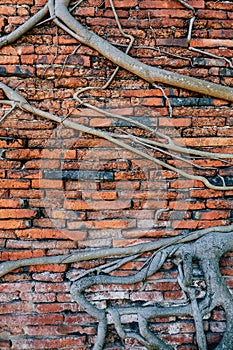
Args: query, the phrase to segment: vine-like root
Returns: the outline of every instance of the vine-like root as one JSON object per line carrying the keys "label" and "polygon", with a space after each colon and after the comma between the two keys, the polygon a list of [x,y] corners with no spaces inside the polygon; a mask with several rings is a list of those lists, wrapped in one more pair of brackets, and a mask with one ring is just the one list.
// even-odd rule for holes
{"label": "vine-like root", "polygon": [[[0,82],[0,87],[8,98],[9,100],[9,106],[13,104],[26,111],[56,122],[61,123],[70,128],[105,139],[120,147],[151,161],[160,166],[169,169],[186,178],[191,180],[203,182],[208,188],[216,190],[233,190],[233,186],[226,186],[224,182],[222,186],[212,184],[205,176],[195,175],[172,165],[147,153],[147,152],[132,146],[128,143],[118,139],[119,135],[116,135],[93,128],[71,121],[66,118],[62,118],[34,107],[24,98],[14,90]],[[142,144],[150,148],[161,146],[160,149],[166,154],[172,155],[171,151],[175,152],[179,149],[182,153],[182,147],[176,146],[170,138],[155,130],[155,133],[160,137],[168,140],[168,144],[160,142],[147,141],[139,138],[134,138],[140,146]],[[145,129],[149,129],[146,126],[129,119],[129,121]],[[231,154],[218,155],[218,157],[233,158]],[[212,153],[202,152],[206,157]],[[114,114],[113,117],[121,117]],[[211,157],[216,157],[216,153]],[[8,102],[4,100],[5,105]],[[120,118],[126,119],[124,116]],[[151,128],[150,131],[154,131]],[[187,151],[183,152],[187,154]]]}
{"label": "vine-like root", "polygon": [[[152,66],[147,65],[121,51],[99,36],[85,28],[72,16],[68,8],[70,0],[49,0],[42,10],[41,10],[24,24],[12,33],[4,37],[0,38],[0,47],[15,41],[38,23],[40,22],[49,11],[50,15],[50,19],[54,21],[57,25],[81,43],[90,47],[96,50],[105,57],[117,65],[127,70],[152,84],[158,82],[186,89],[207,95],[233,102],[233,97],[232,88],[176,73],[168,71]],[[187,5],[184,0],[182,3]]]}
{"label": "vine-like root", "polygon": [[[135,333],[132,334],[126,331],[120,319],[124,315],[136,315],[138,320],[139,332],[136,337],[146,348],[160,350],[173,350],[172,346],[168,344],[157,335],[152,332],[149,325],[151,318],[173,316],[192,316],[195,323],[197,344],[199,350],[207,350],[207,342],[203,325],[203,318],[215,308],[220,306],[225,310],[227,326],[225,333],[221,341],[215,350],[233,350],[232,336],[233,324],[233,298],[219,270],[219,261],[222,255],[233,250],[233,231],[227,232],[213,232],[201,237],[194,242],[175,245],[171,245],[155,253],[148,264],[144,264],[142,269],[133,275],[125,276],[114,276],[107,274],[92,275],[88,277],[84,277],[73,283],[71,290],[72,297],[76,301],[91,315],[99,321],[99,327],[97,341],[93,350],[102,350],[105,342],[107,314],[110,314],[117,332],[122,339],[130,336],[135,337]],[[157,303],[148,306],[108,307],[104,310],[100,309],[85,297],[85,291],[95,285],[114,285],[132,284],[144,281],[160,269],[164,262],[168,258],[178,262],[181,268],[179,276],[181,287],[188,297],[188,305],[186,300],[184,305],[167,306]],[[198,263],[203,273],[203,278],[205,282],[206,288],[205,296],[198,302],[196,288],[194,284],[193,265],[194,260]]]}

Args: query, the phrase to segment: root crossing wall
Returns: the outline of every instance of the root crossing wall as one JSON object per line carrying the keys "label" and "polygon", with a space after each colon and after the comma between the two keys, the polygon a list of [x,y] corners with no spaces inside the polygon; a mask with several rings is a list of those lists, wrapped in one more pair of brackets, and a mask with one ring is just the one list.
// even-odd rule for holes
{"label": "root crossing wall", "polygon": [[[16,108],[0,123],[0,253],[1,261],[70,253],[78,249],[93,249],[109,247],[121,247],[178,235],[183,232],[231,223],[233,211],[233,191],[217,191],[208,189],[199,181],[188,180],[101,139],[72,130]],[[193,11],[176,1],[164,0],[115,0],[115,6],[124,31],[135,36],[135,42],[130,54],[143,62],[173,71],[233,87],[233,3],[225,1],[192,0],[187,1],[196,11],[191,41],[187,41],[188,30]],[[0,79],[25,97],[33,106],[92,127],[142,136],[147,134],[125,121],[104,116],[98,112],[81,106],[72,97],[77,88],[89,86],[102,87],[116,67],[91,49],[80,44],[48,20],[31,30],[15,43],[0,49]],[[103,262],[97,261],[68,265],[43,265],[19,269],[3,277],[0,286],[0,349],[29,349],[88,349],[95,341],[96,321],[86,313],[72,299],[69,292],[70,282],[76,275]],[[84,101],[108,111],[132,118],[153,127],[173,138],[177,144],[214,152],[233,153],[233,112],[231,103],[169,86],[163,86],[165,93],[121,69],[108,89],[88,91],[82,96]],[[168,261],[146,285],[94,286],[89,296],[101,307],[109,305],[183,300],[184,295],[177,281],[176,267]],[[92,30],[113,43],[120,43],[123,51],[128,41],[120,34],[109,1],[91,0],[83,2],[72,14]],[[173,316],[153,321],[153,330],[180,350],[197,349],[192,318],[177,318]],[[0,0],[0,35],[8,34],[43,7],[45,0]],[[202,168],[197,171],[220,184],[223,176],[227,184],[233,184],[232,169],[226,162],[215,160],[195,160]],[[224,312],[216,309],[211,318],[204,324],[211,350],[218,343],[225,329]],[[105,349],[145,349],[136,340],[126,339],[124,346],[111,323]],[[222,271],[229,286],[233,288],[233,257],[229,253],[222,261]],[[197,172],[192,166],[154,150],[155,155],[192,173]],[[143,259],[123,266],[114,274],[125,275],[137,270],[143,265]],[[133,328],[137,326],[135,318],[127,317],[124,322]],[[170,101],[173,116],[169,117],[168,102],[163,93]],[[213,56],[190,50],[190,47],[208,52]],[[220,177],[215,178],[215,166],[220,168]],[[1,105],[2,116],[10,106]]]}

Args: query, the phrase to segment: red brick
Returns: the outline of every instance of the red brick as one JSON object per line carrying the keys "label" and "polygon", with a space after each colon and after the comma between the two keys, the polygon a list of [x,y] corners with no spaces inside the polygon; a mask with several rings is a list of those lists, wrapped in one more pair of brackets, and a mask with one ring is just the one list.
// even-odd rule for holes
{"label": "red brick", "polygon": [[8,142],[10,141],[7,142],[6,140],[0,140],[0,148],[22,148],[23,146],[23,141],[19,139],[17,140],[12,140],[12,142]]}
{"label": "red brick", "polygon": [[5,7],[7,6],[0,6],[0,15],[6,15],[8,16],[16,14],[16,7],[12,6],[7,5],[9,6]]}
{"label": "red brick", "polygon": [[0,220],[0,229],[10,230],[11,229],[16,229],[25,228],[27,227],[24,221],[22,220],[17,220],[11,219],[13,220]]}
{"label": "red brick", "polygon": [[86,231],[82,229],[83,230],[77,230],[77,229],[74,231],[68,229],[63,231],[62,230],[63,237],[71,239],[75,241],[78,241],[79,243],[87,238],[87,233]]}
{"label": "red brick", "polygon": [[187,188],[200,187],[204,187],[204,185],[201,181],[189,180],[181,179],[183,180],[178,180],[172,181],[170,186],[172,187],[170,188]]}
{"label": "red brick", "polygon": [[13,198],[31,198],[38,199],[43,197],[43,191],[38,190],[34,189],[19,190],[15,189],[17,190],[12,189],[14,190],[10,190],[10,197]]}
{"label": "red brick", "polygon": [[68,224],[68,228],[71,229],[80,229],[84,228],[89,229],[93,228],[96,229],[106,229],[110,228],[111,229],[126,228],[131,226],[131,225],[135,226],[135,222],[131,222],[127,220],[123,220],[117,219],[119,220],[109,220],[89,221],[84,221],[86,222],[80,221],[73,221],[69,223]]}
{"label": "red brick", "polygon": [[221,19],[227,19],[227,13],[225,11],[221,11],[217,10],[216,11],[212,9],[210,10],[202,9],[197,11],[197,15],[199,18],[203,18],[208,19],[208,18]]}
{"label": "red brick", "polygon": [[0,214],[0,219],[6,219],[13,218],[17,219],[22,218],[31,218],[35,216],[37,212],[35,210],[27,209],[1,209]]}
{"label": "red brick", "polygon": [[198,38],[200,39],[191,39],[190,44],[191,47],[203,48],[214,47],[232,47],[233,45],[232,40],[228,39],[204,39]]}
{"label": "red brick", "polygon": [[69,315],[65,316],[64,323],[67,325],[77,325],[88,324],[95,323],[96,321],[95,319],[86,313],[81,313],[83,314]]}
{"label": "red brick", "polygon": [[43,264],[45,265],[30,266],[30,272],[44,272],[42,271],[51,272],[62,272],[66,271],[67,266],[65,265],[48,264]]}
{"label": "red brick", "polygon": [[117,192],[113,191],[97,191],[99,192],[91,191],[82,191],[81,194],[83,200],[92,200],[96,201],[97,200],[112,201],[117,199]]}
{"label": "red brick", "polygon": [[11,348],[11,343],[9,339],[9,341],[7,340],[0,340],[0,348],[3,350],[7,350]]}
{"label": "red brick", "polygon": [[5,260],[17,260],[22,259],[35,258],[40,257],[45,255],[45,251],[41,250],[30,251],[26,250],[28,251],[15,251],[17,252],[11,251],[6,251],[1,254],[2,259]]}
{"label": "red brick", "polygon": [[172,222],[172,226],[177,229],[194,229],[192,230],[202,229],[210,227],[225,225],[226,224],[226,220],[190,220],[184,221],[178,220],[180,221],[175,220]]}
{"label": "red brick", "polygon": [[[141,3],[140,4],[140,8],[149,8],[147,9],[156,8],[169,8],[167,9],[176,8],[174,9],[180,8],[184,9],[184,6],[173,0],[174,1],[170,0],[165,1],[161,0],[148,0]],[[204,8],[205,6],[204,0],[189,0],[188,4],[196,8]]]}
{"label": "red brick", "polygon": [[[129,8],[137,5],[137,0],[115,0],[114,5],[115,7],[122,8]],[[105,5],[106,7],[110,7],[110,4],[108,0],[106,0]]]}
{"label": "red brick", "polygon": [[24,313],[34,312],[34,308],[33,304],[27,302],[16,301],[9,303],[0,305],[0,309],[1,315],[7,314]]}
{"label": "red brick", "polygon": [[63,321],[63,316],[58,314],[53,314],[51,315],[18,315],[20,316],[5,315],[1,317],[0,324],[2,326],[9,324],[16,326],[21,324],[22,325],[33,325],[54,324],[61,324]]}
{"label": "red brick", "polygon": [[233,201],[231,200],[228,201],[223,199],[208,199],[206,203],[207,208],[214,209],[233,209]]}
{"label": "red brick", "polygon": [[[61,239],[69,236],[69,232],[72,234],[72,232],[46,228],[47,229],[41,228],[31,228],[33,229],[16,230],[16,232],[15,232],[17,236],[18,237],[22,239],[35,239],[33,240],[40,239],[53,239],[51,238],[57,239]],[[76,232],[77,236],[82,238],[85,239],[86,233],[81,231],[82,232]]]}
{"label": "red brick", "polygon": [[210,189],[191,189],[190,194],[191,197],[198,198],[209,198],[218,197],[222,197],[223,193],[223,191],[219,191]]}
{"label": "red brick", "polygon": [[46,218],[40,218],[38,219],[34,219],[33,221],[33,225],[37,227],[52,228],[56,225],[56,227],[63,228],[65,227],[65,220],[53,220],[53,223],[50,219]]}
{"label": "red brick", "polygon": [[5,180],[0,179],[0,186],[1,188],[10,189],[16,189],[14,188],[23,189],[28,189],[30,186],[30,181],[28,180],[17,180],[3,179]]}
{"label": "red brick", "polygon": [[110,210],[125,209],[130,208],[131,204],[130,201],[123,201],[119,200],[113,201],[93,201],[91,202],[78,200],[74,201],[70,201],[66,200],[64,204],[64,208],[70,210],[102,210],[106,209]]}
{"label": "red brick", "polygon": [[0,292],[8,293],[12,293],[20,291],[21,292],[31,292],[33,287],[32,283],[24,282],[10,283],[6,283],[2,282],[0,286]]}
{"label": "red brick", "polygon": [[69,291],[69,283],[47,283],[37,282],[35,286],[35,292],[39,293],[43,293],[60,292],[65,292]]}
{"label": "red brick", "polygon": [[38,150],[20,149],[16,150],[6,151],[4,154],[5,158],[12,159],[29,159],[40,158],[41,152]]}
{"label": "red brick", "polygon": [[[0,208],[20,208],[20,207],[22,203],[23,202],[17,199],[0,199]],[[1,216],[2,211],[1,209],[0,216]]]}
{"label": "red brick", "polygon": [[230,211],[222,210],[212,210],[208,212],[201,212],[200,215],[200,220],[211,220],[224,219],[228,219],[226,218],[230,217]]}

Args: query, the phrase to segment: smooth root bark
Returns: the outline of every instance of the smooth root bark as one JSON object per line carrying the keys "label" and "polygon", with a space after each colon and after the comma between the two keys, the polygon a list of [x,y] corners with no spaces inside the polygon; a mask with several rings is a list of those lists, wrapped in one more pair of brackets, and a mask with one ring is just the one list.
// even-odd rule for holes
{"label": "smooth root bark", "polygon": [[76,262],[87,261],[100,258],[119,257],[137,254],[142,254],[146,252],[163,249],[172,245],[177,244],[185,243],[194,241],[212,232],[217,233],[227,233],[233,231],[233,224],[228,226],[219,226],[211,228],[195,231],[187,235],[177,237],[165,238],[155,242],[144,243],[124,248],[115,248],[99,249],[92,251],[79,252],[72,254],[52,256],[45,256],[37,258],[32,258],[19,260],[7,261],[0,264],[0,277],[1,277],[14,270],[20,267],[28,266],[32,265],[53,264],[70,264]]}
{"label": "smooth root bark", "polygon": [[81,43],[94,49],[102,55],[117,65],[125,69],[152,84],[158,82],[181,88],[233,102],[233,89],[228,87],[192,77],[172,72],[145,64],[118,49],[96,34],[83,27],[69,12],[68,7],[70,1],[66,0],[49,0],[47,4],[36,14],[25,23],[13,32],[1,38],[0,39],[0,48],[10,43],[14,42],[43,19],[46,14],[50,11],[51,19],[59,26],[69,34],[75,38]]}
{"label": "smooth root bark", "polygon": [[0,48],[8,44],[10,44],[14,42],[21,37],[28,31],[38,24],[48,13],[49,12],[48,7],[48,5],[45,5],[42,9],[29,19],[29,20],[19,27],[13,32],[5,36],[0,38]]}
{"label": "smooth root bark", "polygon": [[138,76],[152,84],[156,82],[163,83],[177,87],[186,89],[214,97],[227,100],[233,102],[233,89],[228,87],[187,76],[150,66],[145,64],[114,47],[108,42],[99,36],[83,27],[69,12],[68,9],[69,1],[65,0],[55,0],[54,12],[55,16],[59,19],[56,23],[70,34],[82,43],[94,49],[114,63],[119,66]]}
{"label": "smooth root bark", "polygon": [[[124,330],[124,326],[121,322],[121,316],[126,315],[137,315],[139,328],[138,340],[148,349],[163,350],[170,350],[174,348],[164,341],[150,329],[150,320],[157,317],[178,316],[193,316],[197,334],[197,342],[199,350],[207,350],[207,343],[203,323],[203,318],[217,307],[221,307],[225,310],[227,327],[222,340],[215,350],[233,350],[232,334],[233,328],[233,298],[219,269],[219,260],[223,254],[233,250],[233,231],[227,232],[213,232],[201,237],[194,242],[188,242],[174,246],[167,247],[155,254],[149,264],[149,268],[146,266],[134,275],[122,276],[112,276],[104,274],[81,278],[72,284],[71,291],[73,299],[77,301],[84,309],[88,313],[99,321],[99,329],[96,344],[93,349],[96,350],[102,350],[105,342],[106,334],[101,327],[103,323],[104,315],[110,314],[114,325],[120,337],[124,339],[129,336],[136,337]],[[110,285],[131,284],[145,281],[149,277],[159,270],[168,257],[177,261],[179,260],[183,267],[182,287],[183,291],[189,295],[189,303],[177,306],[163,306],[155,302],[155,306],[132,306],[127,307],[115,306],[104,309],[100,309],[92,303],[89,299],[85,297],[85,291],[91,287],[97,285]],[[197,261],[202,270],[204,279],[206,286],[206,293],[204,299],[200,302],[196,297],[196,291],[193,282],[193,260]]]}
{"label": "smooth root bark", "polygon": [[208,188],[216,190],[233,190],[233,186],[227,186],[224,184],[220,186],[212,184],[206,177],[200,175],[196,175],[189,173],[178,167],[175,167],[147,153],[120,140],[109,133],[77,123],[50,113],[46,112],[34,107],[27,102],[24,98],[15,91],[4,84],[0,82],[0,88],[2,88],[6,95],[10,100],[11,105],[13,100],[20,108],[26,111],[56,122],[61,123],[65,126],[83,132],[105,139],[122,148],[131,151],[131,152],[151,161],[160,166],[168,169],[177,173],[185,178],[195,181],[200,181],[204,183]]}

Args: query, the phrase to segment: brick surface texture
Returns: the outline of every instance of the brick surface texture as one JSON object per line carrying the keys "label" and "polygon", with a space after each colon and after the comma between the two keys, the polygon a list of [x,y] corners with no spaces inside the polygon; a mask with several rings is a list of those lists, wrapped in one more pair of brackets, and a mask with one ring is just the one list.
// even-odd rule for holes
{"label": "brick surface texture", "polygon": [[[0,125],[0,255],[1,261],[70,253],[80,249],[120,247],[177,235],[186,231],[231,223],[233,211],[233,192],[208,190],[201,182],[188,180],[101,139],[88,136],[15,108]],[[148,64],[233,87],[233,70],[224,58],[233,61],[233,3],[228,1],[186,0],[190,5],[195,7],[197,16],[190,45],[195,48],[208,51],[212,57],[189,50],[187,41],[188,25],[193,12],[174,0],[114,0],[123,29],[135,37],[135,46],[129,54]],[[104,117],[100,113],[79,106],[72,97],[77,88],[93,85],[101,87],[114,70],[114,65],[93,50],[81,45],[50,21],[31,30],[14,44],[8,45],[0,50],[0,65],[1,81],[16,89],[36,107],[86,125],[112,131],[117,128],[143,136],[144,132],[129,125],[126,121]],[[81,309],[71,298],[69,291],[72,278],[105,261],[92,261],[70,265],[42,265],[19,269],[3,277],[0,286],[0,350],[55,349],[86,350],[95,342],[96,321]],[[167,86],[163,86],[173,108],[173,118],[169,118],[167,102],[161,91],[120,68],[120,70],[110,87],[105,90],[88,91],[83,97],[84,101],[109,111],[133,118],[155,127],[171,137],[179,144],[217,152],[233,153],[233,111],[231,103]],[[144,285],[94,286],[89,296],[100,306],[146,302],[176,301],[185,298],[177,281],[177,268],[167,261],[160,271]],[[113,43],[127,44],[127,40],[120,34],[109,1],[90,0],[83,3],[72,13],[92,30]],[[151,328],[179,350],[197,350],[193,319],[186,317],[178,318],[170,317],[153,320]],[[8,34],[43,7],[45,0],[0,0],[0,35]],[[217,308],[204,325],[211,350],[217,345],[226,327],[224,311]],[[208,171],[204,168],[199,171],[208,177],[215,176],[215,167],[219,167],[228,184],[232,184],[232,168],[220,160],[199,160],[198,165],[210,167]],[[124,346],[110,323],[106,349],[146,349],[135,340],[127,339]],[[233,288],[233,255],[229,254],[222,259],[221,270],[226,278],[229,288]],[[142,266],[142,260],[125,265],[113,274],[125,275],[133,273]],[[193,167],[170,157],[168,163],[178,165],[193,173]],[[133,316],[123,321],[135,328],[137,324]],[[9,107],[1,105],[2,116]],[[155,150],[154,155],[165,157]]]}

